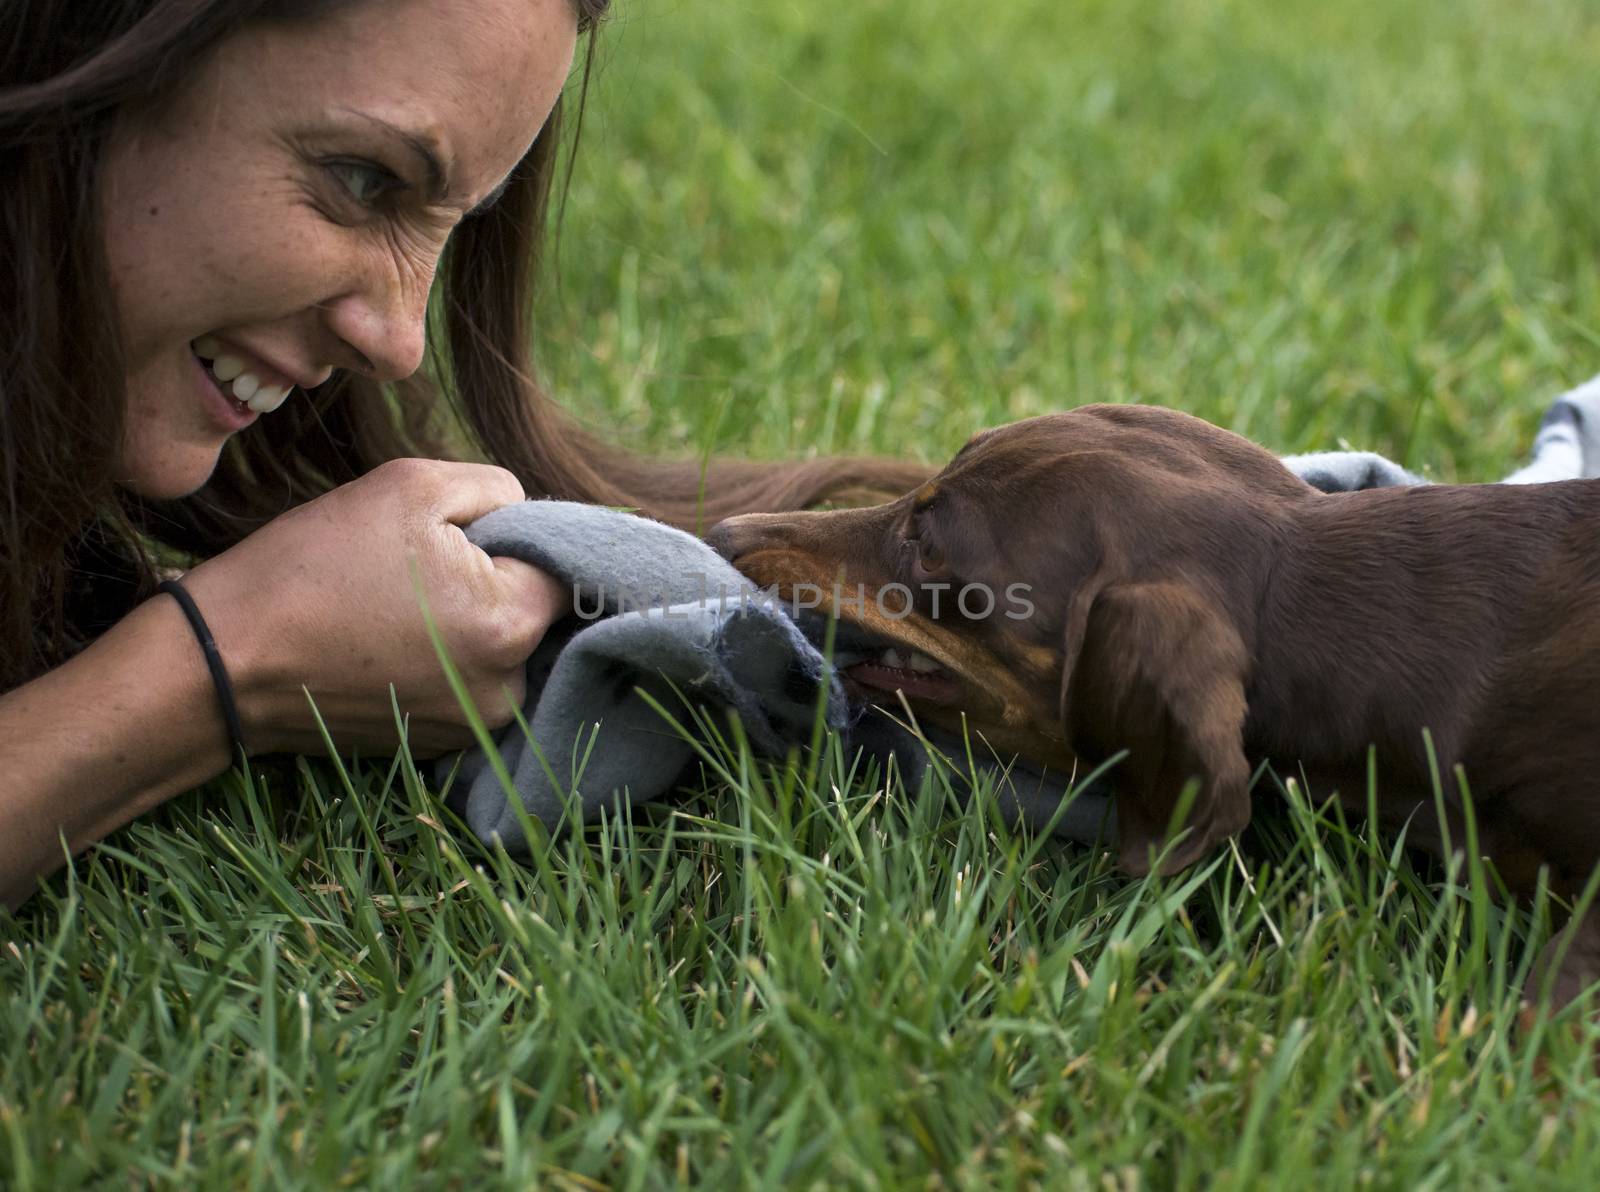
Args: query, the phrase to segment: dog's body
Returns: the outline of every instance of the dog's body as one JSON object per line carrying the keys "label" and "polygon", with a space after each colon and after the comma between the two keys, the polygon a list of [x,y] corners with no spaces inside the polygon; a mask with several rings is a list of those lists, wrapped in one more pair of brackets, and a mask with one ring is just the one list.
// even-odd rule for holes
{"label": "dog's body", "polygon": [[[1121,864],[1131,872],[1183,868],[1249,822],[1248,779],[1260,759],[1365,813],[1370,749],[1375,750],[1379,818],[1425,846],[1464,845],[1466,827],[1456,768],[1466,773],[1481,846],[1513,893],[1531,893],[1542,866],[1558,894],[1575,897],[1600,858],[1600,480],[1529,486],[1432,486],[1325,495],[1289,473],[1271,453],[1194,418],[1151,407],[1086,407],[977,435],[937,478],[900,500],[871,509],[733,518],[714,529],[711,542],[760,584],[859,584],[872,593],[900,583],[918,592],[913,615],[893,621],[872,606],[841,604],[835,612],[923,659],[923,669],[856,668],[866,686],[901,690],[924,715],[954,723],[961,714],[997,748],[1058,765],[1128,753],[1110,774],[1116,790]],[[935,615],[924,590],[939,583],[1004,590],[1020,582],[1030,588],[1031,617]],[[1600,927],[1584,926],[1561,977],[1563,1000],[1600,968]],[[1186,785],[1200,780],[1185,834],[1168,839]],[[1447,794],[1444,825],[1432,810],[1436,772]]]}
{"label": "dog's body", "polygon": [[1440,847],[1432,802],[1435,770],[1445,785],[1454,840],[1464,842],[1455,770],[1465,771],[1484,851],[1495,858],[1509,887],[1531,893],[1539,864],[1549,864],[1556,889],[1575,896],[1600,857],[1600,646],[1600,481],[1573,481],[1541,486],[1435,486],[1328,495],[1297,503],[1260,592],[1244,740],[1247,756],[1270,758],[1282,774],[1306,773],[1312,790],[1337,790],[1357,810],[1366,797],[1368,746],[1374,747],[1381,767],[1379,816],[1391,827],[1410,821],[1412,838]]}

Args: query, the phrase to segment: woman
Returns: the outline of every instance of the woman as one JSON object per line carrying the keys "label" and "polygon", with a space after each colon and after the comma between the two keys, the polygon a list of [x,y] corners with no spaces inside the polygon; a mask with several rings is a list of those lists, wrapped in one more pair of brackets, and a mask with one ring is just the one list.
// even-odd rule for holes
{"label": "woman", "polygon": [[[0,898],[14,906],[72,852],[230,765],[235,732],[253,753],[318,747],[308,695],[341,746],[393,749],[392,683],[418,756],[466,744],[465,722],[436,662],[416,596],[420,590],[471,693],[491,723],[505,723],[522,692],[521,663],[567,603],[550,576],[469,547],[458,527],[528,493],[634,506],[678,524],[911,486],[923,473],[915,466],[838,460],[775,466],[651,462],[600,444],[567,421],[534,386],[528,346],[533,274],[556,157],[559,99],[579,38],[602,14],[608,0],[22,0],[6,5],[7,34],[0,44],[0,340],[0,738]],[[196,632],[213,634],[238,713],[232,732]],[[155,586],[159,566],[200,560],[181,581],[200,621]],[[441,325],[427,336],[430,293]]]}

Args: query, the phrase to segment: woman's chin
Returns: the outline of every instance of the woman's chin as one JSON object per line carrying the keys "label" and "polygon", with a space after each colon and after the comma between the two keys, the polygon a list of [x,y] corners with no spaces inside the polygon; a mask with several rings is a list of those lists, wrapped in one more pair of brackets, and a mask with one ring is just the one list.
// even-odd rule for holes
{"label": "woman's chin", "polygon": [[174,500],[191,495],[204,486],[215,470],[220,454],[220,449],[200,450],[190,448],[185,450],[168,450],[155,454],[141,452],[133,458],[120,461],[115,480],[119,487],[141,498],[158,501]]}

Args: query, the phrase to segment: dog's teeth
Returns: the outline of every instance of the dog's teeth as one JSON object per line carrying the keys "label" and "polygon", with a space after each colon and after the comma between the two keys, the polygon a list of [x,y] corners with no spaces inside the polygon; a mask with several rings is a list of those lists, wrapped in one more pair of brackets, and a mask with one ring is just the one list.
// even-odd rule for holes
{"label": "dog's teeth", "polygon": [[940,665],[932,659],[918,651],[912,651],[906,661],[907,669],[922,672],[934,672],[941,669]]}
{"label": "dog's teeth", "polygon": [[895,648],[886,649],[881,660],[881,665],[895,669],[905,669],[906,663]]}

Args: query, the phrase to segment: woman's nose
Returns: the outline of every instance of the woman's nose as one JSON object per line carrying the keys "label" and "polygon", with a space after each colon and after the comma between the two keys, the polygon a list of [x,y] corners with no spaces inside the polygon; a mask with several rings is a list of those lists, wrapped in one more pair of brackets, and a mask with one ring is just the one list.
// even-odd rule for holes
{"label": "woman's nose", "polygon": [[393,382],[409,376],[421,366],[426,346],[426,317],[432,270],[425,276],[375,278],[324,305],[324,316],[331,331],[355,357],[347,365],[379,382]]}

